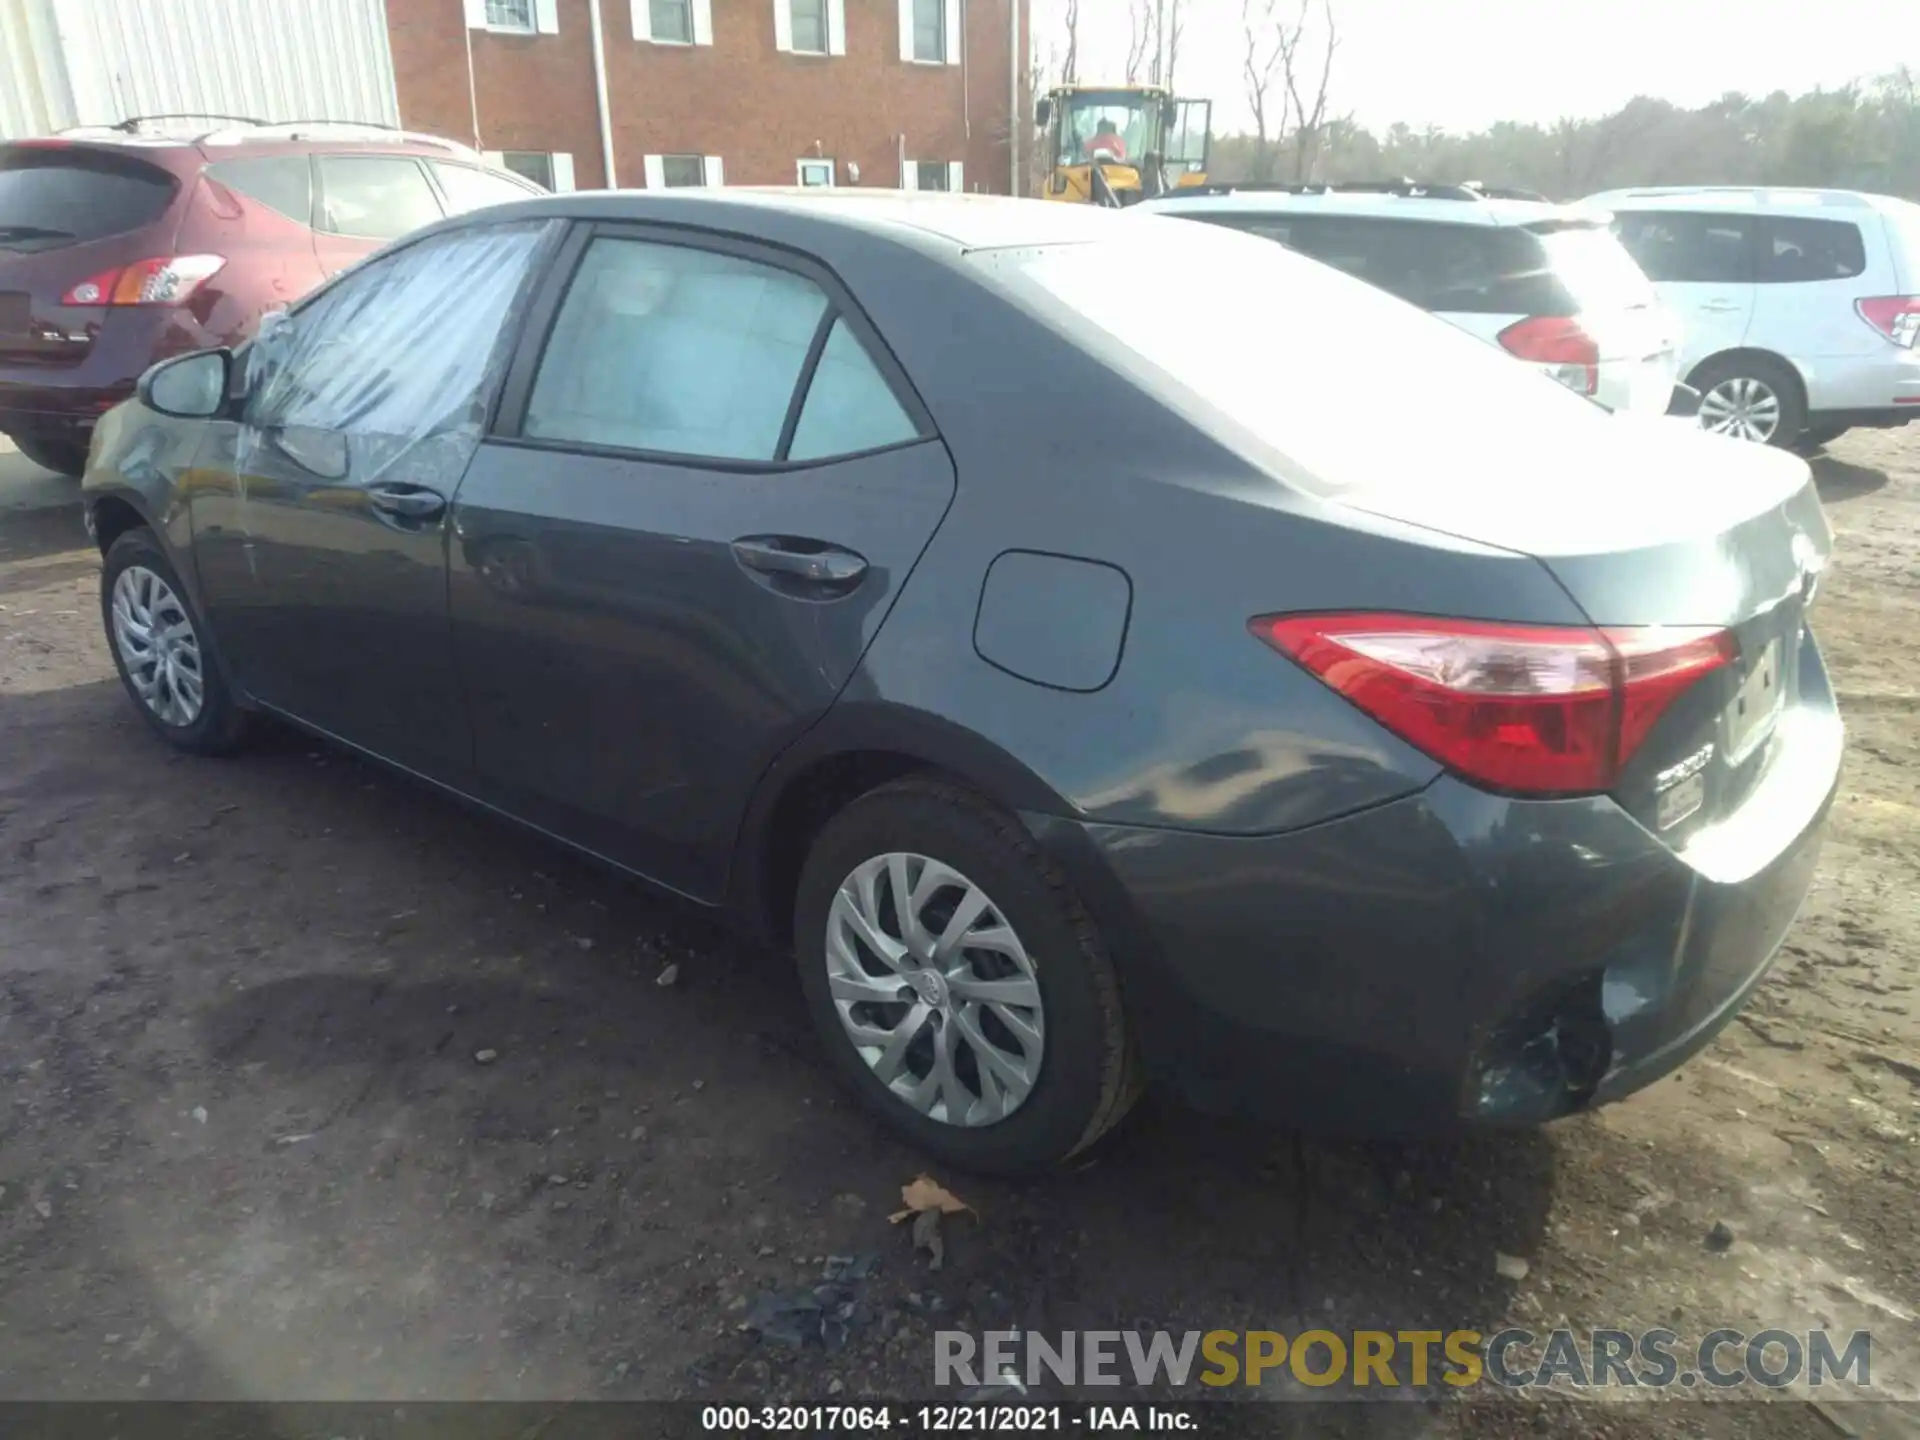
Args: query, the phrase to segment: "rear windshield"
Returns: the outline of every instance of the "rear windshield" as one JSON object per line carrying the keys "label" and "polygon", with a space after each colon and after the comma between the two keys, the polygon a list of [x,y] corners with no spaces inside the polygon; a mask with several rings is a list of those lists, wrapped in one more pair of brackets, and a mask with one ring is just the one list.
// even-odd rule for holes
{"label": "rear windshield", "polygon": [[973,259],[1027,308],[1211,430],[1234,432],[1293,464],[1282,468],[1310,491],[1335,494],[1344,484],[1332,479],[1405,463],[1410,445],[1437,485],[1470,484],[1473,438],[1492,425],[1519,442],[1537,438],[1544,454],[1577,438],[1582,423],[1612,423],[1609,412],[1458,328],[1280,247],[1227,229],[1138,214],[1116,222],[1112,238],[1088,244],[974,253]]}
{"label": "rear windshield", "polygon": [[130,157],[82,147],[0,147],[0,248],[12,250],[44,250],[125,233],[153,223],[163,215],[176,190],[175,181],[165,171]]}
{"label": "rear windshield", "polygon": [[1220,225],[1243,229],[1279,242],[1431,311],[1522,316],[1568,316],[1595,309],[1628,307],[1652,303],[1651,287],[1616,239],[1601,226],[1570,224],[1528,229],[1374,217],[1286,213],[1265,215],[1182,213]]}

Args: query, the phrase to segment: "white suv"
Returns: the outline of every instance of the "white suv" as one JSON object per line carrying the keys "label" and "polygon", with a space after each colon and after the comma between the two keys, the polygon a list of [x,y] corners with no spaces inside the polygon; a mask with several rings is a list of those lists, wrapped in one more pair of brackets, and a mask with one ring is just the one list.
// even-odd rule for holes
{"label": "white suv", "polygon": [[1683,322],[1682,367],[1687,383],[1701,392],[1701,423],[1714,430],[1776,445],[1823,443],[1853,427],[1894,427],[1920,417],[1920,205],[1888,197],[1843,191],[1740,187],[1658,187],[1605,192],[1581,203],[1614,213],[1616,233]]}
{"label": "white suv", "polygon": [[1264,235],[1399,296],[1541,368],[1559,381],[1613,409],[1664,416],[1675,398],[1679,324],[1607,227],[1607,215],[1475,187],[1395,181],[1328,185],[1215,185],[1183,190],[1136,205],[1135,212],[1174,214]]}

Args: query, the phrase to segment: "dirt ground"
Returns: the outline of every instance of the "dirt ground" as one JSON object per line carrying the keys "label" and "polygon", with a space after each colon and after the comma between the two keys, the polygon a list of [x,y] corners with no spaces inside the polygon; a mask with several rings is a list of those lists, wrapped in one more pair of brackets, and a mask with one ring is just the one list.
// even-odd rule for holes
{"label": "dirt ground", "polygon": [[[740,947],[698,917],[339,754],[287,735],[231,762],[172,757],[141,725],[112,675],[96,615],[97,570],[72,489],[0,453],[0,1398],[509,1399],[927,1397],[934,1328],[1525,1328],[1872,1329],[1877,1390],[1920,1396],[1920,1008],[1920,723],[1920,431],[1845,437],[1815,463],[1841,544],[1817,617],[1850,720],[1851,758],[1816,888],[1776,970],[1739,1022],[1676,1077],[1621,1105],[1535,1133],[1415,1149],[1328,1143],[1202,1119],[1151,1101],[1077,1173],[1023,1187],[944,1176],[979,1212],[947,1225],[948,1257],[937,1274],[886,1216],[921,1163],[844,1104],[818,1059],[787,963]],[[1840,1421],[1747,1393],[1741,1403],[1623,1406],[1593,1400],[1348,1406],[1311,1429],[1392,1436],[1653,1430],[1678,1435],[1902,1433],[1896,1407],[1851,1407]],[[842,1349],[772,1345],[742,1326],[756,1295],[813,1282],[828,1256],[876,1255]],[[1306,1424],[1303,1406],[1261,1406],[1266,1431]],[[1496,1273],[1496,1252],[1529,1262],[1518,1282]],[[1704,1243],[1716,1220],[1736,1237],[1723,1254]]]}

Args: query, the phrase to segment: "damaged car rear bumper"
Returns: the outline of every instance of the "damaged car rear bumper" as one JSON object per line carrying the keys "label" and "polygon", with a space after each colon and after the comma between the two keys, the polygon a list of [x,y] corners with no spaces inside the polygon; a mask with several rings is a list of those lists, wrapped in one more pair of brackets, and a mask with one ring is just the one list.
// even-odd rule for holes
{"label": "damaged car rear bumper", "polygon": [[1759,984],[1809,888],[1838,772],[1840,732],[1832,716],[1831,749],[1795,780],[1802,794],[1763,863],[1734,879],[1704,872],[1605,797],[1526,801],[1495,797],[1445,777],[1417,795],[1291,834],[1247,838],[1047,821],[1036,826],[1111,938],[1149,1072],[1204,1110],[1249,1112],[1289,1124],[1361,1134],[1418,1135],[1470,1125],[1535,1124],[1628,1094],[1667,1073],[1712,1039]]}

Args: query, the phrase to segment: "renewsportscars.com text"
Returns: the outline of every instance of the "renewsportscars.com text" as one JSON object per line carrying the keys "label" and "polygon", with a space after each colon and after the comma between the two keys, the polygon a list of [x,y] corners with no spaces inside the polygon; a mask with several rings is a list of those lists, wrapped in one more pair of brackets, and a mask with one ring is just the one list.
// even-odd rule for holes
{"label": "renewsportscars.com text", "polygon": [[934,1380],[938,1386],[969,1386],[1017,1378],[1025,1384],[1250,1387],[1290,1380],[1309,1387],[1377,1390],[1442,1386],[1728,1389],[1749,1385],[1773,1389],[1841,1383],[1870,1388],[1872,1338],[1869,1332],[1715,1330],[1690,1343],[1667,1329],[1530,1332],[1511,1328],[1490,1335],[1463,1330],[1310,1330],[1291,1336],[1275,1331],[1170,1331],[986,1332],[940,1331],[934,1336]]}

